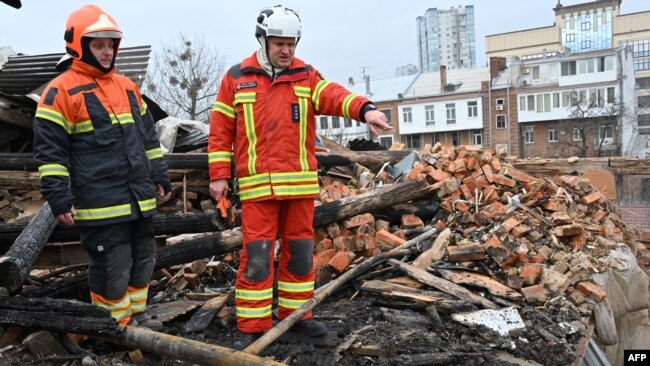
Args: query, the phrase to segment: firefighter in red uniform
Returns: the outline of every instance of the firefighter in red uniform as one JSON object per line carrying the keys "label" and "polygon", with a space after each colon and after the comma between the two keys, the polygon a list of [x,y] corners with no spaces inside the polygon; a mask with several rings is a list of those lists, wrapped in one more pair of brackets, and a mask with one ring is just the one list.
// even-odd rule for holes
{"label": "firefighter in red uniform", "polygon": [[[230,69],[222,80],[212,112],[208,149],[209,157],[210,193],[217,202],[228,190],[227,179],[231,178],[231,163],[233,150],[242,208],[243,248],[236,284],[236,315],[242,343],[250,342],[272,327],[272,310],[274,277],[274,243],[280,235],[280,255],[278,273],[278,317],[282,320],[312,298],[314,289],[313,251],[314,243],[313,227],[314,199],[319,193],[315,147],[316,139],[314,118],[316,114],[341,116],[366,122],[375,136],[379,130],[391,130],[386,117],[366,98],[352,93],[336,83],[326,81],[313,67],[294,57],[295,49],[301,35],[301,22],[296,12],[278,5],[261,11],[257,19],[256,35],[261,47],[249,57]],[[326,330],[325,324],[313,319],[310,311],[293,328],[311,336],[321,336]]]}
{"label": "firefighter in red uniform", "polygon": [[66,51],[73,58],[71,68],[50,82],[39,100],[34,123],[34,156],[39,165],[41,190],[51,207],[53,213],[60,222],[69,225],[76,223],[80,228],[82,245],[89,254],[89,283],[91,299],[94,304],[107,308],[120,324],[138,324],[154,328],[162,326],[159,321],[150,318],[145,314],[148,285],[155,263],[155,240],[151,216],[156,212],[156,194],[167,199],[172,189],[152,117],[136,85],[124,76],[115,73],[114,64],[122,34],[114,19],[97,6],[87,5],[70,14],[65,30]]}

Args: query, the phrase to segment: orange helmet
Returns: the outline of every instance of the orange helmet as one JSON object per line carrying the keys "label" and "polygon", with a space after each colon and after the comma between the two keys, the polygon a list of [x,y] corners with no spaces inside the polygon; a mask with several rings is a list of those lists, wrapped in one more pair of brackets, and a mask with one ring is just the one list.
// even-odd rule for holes
{"label": "orange helmet", "polygon": [[66,51],[75,59],[81,59],[83,55],[83,49],[81,41],[81,37],[109,38],[118,39],[122,39],[122,32],[119,28],[114,18],[95,5],[87,5],[71,13],[67,21],[64,37],[66,44]]}

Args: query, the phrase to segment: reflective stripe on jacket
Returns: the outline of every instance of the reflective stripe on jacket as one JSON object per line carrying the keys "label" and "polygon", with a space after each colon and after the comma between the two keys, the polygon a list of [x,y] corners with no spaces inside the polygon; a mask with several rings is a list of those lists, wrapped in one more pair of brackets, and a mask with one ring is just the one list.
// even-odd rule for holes
{"label": "reflective stripe on jacket", "polygon": [[56,215],[68,212],[73,204],[76,210],[75,221],[80,225],[126,221],[137,216],[139,210],[145,217],[155,214],[155,184],[169,183],[166,165],[155,130],[153,119],[136,86],[131,80],[112,71],[106,74],[80,61],[74,61],[71,69],[52,80],[40,98],[34,121],[34,156],[39,165],[41,190]]}
{"label": "reflective stripe on jacket", "polygon": [[318,114],[340,116],[361,121],[359,111],[368,99],[350,92],[338,84],[325,81],[316,70],[297,58],[273,82],[259,64],[255,53],[240,64],[233,66],[222,80],[212,112],[208,151],[210,180],[231,178],[231,157],[234,150],[236,174],[239,180],[240,200],[284,199],[313,197],[319,193],[315,147],[316,134],[314,116]]}

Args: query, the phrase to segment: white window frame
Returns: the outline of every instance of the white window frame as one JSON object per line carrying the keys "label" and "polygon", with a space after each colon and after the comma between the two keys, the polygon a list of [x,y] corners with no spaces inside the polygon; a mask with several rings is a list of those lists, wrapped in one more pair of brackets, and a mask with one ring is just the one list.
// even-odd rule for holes
{"label": "white window frame", "polygon": [[613,144],[613,134],[614,126],[611,124],[605,124],[607,125],[603,125],[599,126],[599,131],[598,142],[599,144],[602,138],[603,138],[602,134],[604,130],[606,135],[603,141],[603,145],[608,145]]}
{"label": "white window frame", "polygon": [[329,121],[327,116],[321,116],[320,118],[319,116],[320,128],[322,130],[328,130],[329,128]]}
{"label": "white window frame", "polygon": [[549,134],[549,139],[548,141],[552,143],[554,142],[558,142],[559,140],[559,135],[558,130],[552,128],[548,130]]}
{"label": "white window frame", "polygon": [[445,105],[446,111],[446,122],[448,125],[451,124],[456,124],[456,118],[455,103],[448,103]]}
{"label": "white window frame", "polygon": [[[507,119],[505,114],[499,114],[495,116],[495,125],[496,129],[506,129],[507,127]],[[502,127],[501,127],[498,125],[502,122]],[[500,120],[501,118],[502,120],[501,122]]]}
{"label": "white window frame", "polygon": [[402,109],[403,115],[403,122],[406,123],[412,123],[412,108],[410,107],[405,107]]}
{"label": "white window frame", "polygon": [[524,140],[525,144],[532,144],[535,142],[534,139],[534,126],[528,126],[524,127]]}
{"label": "white window frame", "polygon": [[473,142],[475,146],[483,147],[482,143],[483,137],[482,130],[473,130],[472,132],[473,138]]}
{"label": "white window frame", "polygon": [[425,105],[425,125],[428,126],[435,126],[435,106],[433,105]]}
{"label": "white window frame", "polygon": [[478,102],[476,101],[469,101],[467,102],[468,112],[468,118],[474,118],[478,117]]}
{"label": "white window frame", "polygon": [[582,135],[580,131],[580,127],[574,127],[573,131],[572,136],[573,141],[582,141]]}

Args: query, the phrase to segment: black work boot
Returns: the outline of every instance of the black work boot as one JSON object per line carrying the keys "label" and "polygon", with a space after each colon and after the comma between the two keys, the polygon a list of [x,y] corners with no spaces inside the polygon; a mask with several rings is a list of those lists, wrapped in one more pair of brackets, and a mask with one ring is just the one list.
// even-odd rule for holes
{"label": "black work boot", "polygon": [[312,319],[303,320],[294,325],[293,329],[305,335],[314,337],[323,335],[327,329],[324,323],[316,320]]}
{"label": "black work boot", "polygon": [[245,333],[238,331],[235,337],[235,342],[233,343],[233,347],[235,350],[242,351],[262,336],[265,332],[249,333]]}

